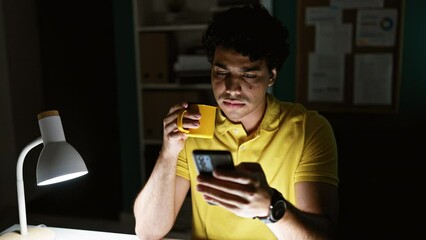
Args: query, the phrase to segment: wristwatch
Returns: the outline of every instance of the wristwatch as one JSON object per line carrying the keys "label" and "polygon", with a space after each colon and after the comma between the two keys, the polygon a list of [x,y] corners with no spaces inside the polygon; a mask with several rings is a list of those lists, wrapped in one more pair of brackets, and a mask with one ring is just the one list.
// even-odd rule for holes
{"label": "wristwatch", "polygon": [[273,193],[271,197],[271,202],[268,215],[264,217],[254,217],[265,223],[274,223],[280,220],[284,215],[286,211],[287,206],[284,198],[280,192],[273,188],[272,187]]}

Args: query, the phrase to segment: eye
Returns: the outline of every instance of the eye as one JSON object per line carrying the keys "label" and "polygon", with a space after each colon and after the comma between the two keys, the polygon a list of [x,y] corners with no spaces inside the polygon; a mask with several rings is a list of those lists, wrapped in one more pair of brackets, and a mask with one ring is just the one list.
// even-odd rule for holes
{"label": "eye", "polygon": [[243,78],[250,79],[255,79],[256,77],[256,75],[252,74],[245,74],[244,73]]}
{"label": "eye", "polygon": [[216,75],[221,78],[223,78],[227,76],[228,74],[228,72],[224,71],[216,71]]}

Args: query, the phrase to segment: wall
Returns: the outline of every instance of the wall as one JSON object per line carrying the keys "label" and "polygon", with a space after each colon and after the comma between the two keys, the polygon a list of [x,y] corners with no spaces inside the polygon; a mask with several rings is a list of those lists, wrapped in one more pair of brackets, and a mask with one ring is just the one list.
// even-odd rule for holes
{"label": "wall", "polygon": [[[99,0],[86,2],[83,7],[79,2],[69,1],[60,1],[36,0],[40,35],[40,44],[43,79],[43,105],[47,108],[52,108],[60,110],[67,139],[83,156],[89,171],[88,175],[78,179],[58,185],[51,186],[52,194],[45,197],[34,203],[34,210],[74,216],[86,216],[90,218],[117,218],[121,208],[121,167],[118,122],[117,86],[115,60],[114,32],[112,2]],[[65,209],[60,213],[58,209]],[[62,202],[60,206],[57,202]]]}
{"label": "wall", "polygon": [[138,77],[136,66],[136,51],[135,32],[134,9],[132,0],[113,0],[114,22],[115,54],[118,102],[121,164],[122,184],[122,211],[128,214],[132,214],[133,204],[136,195],[140,190],[145,178],[144,171],[145,167],[144,162],[139,158],[144,150],[140,143],[141,134],[140,136],[139,122],[142,118],[140,116],[140,111],[138,111],[140,99],[138,97],[139,85],[137,85]]}
{"label": "wall", "polygon": [[[426,9],[426,2],[419,0],[405,1],[404,22],[402,72],[401,81],[399,114],[363,114],[323,113],[330,121],[334,129],[338,145],[339,157],[340,197],[341,202],[339,239],[424,239],[426,235],[421,217],[425,212],[422,181],[423,173],[422,169],[424,141],[426,114],[426,74],[424,66],[426,55],[426,33],[424,29],[426,20],[423,16]],[[291,56],[281,72],[281,76],[274,89],[276,95],[283,100],[294,101],[295,97],[295,69],[294,58],[296,41],[295,36],[296,1],[275,1],[275,9],[279,18],[288,26],[291,37]]]}
{"label": "wall", "polygon": [[[16,161],[21,148],[40,135],[37,120],[37,113],[50,109],[58,109],[61,116],[66,138],[80,153],[85,161],[89,171],[88,175],[71,181],[49,186],[35,187],[35,167],[41,146],[35,148],[27,156],[24,166],[25,191],[27,202],[28,222],[34,224],[42,223],[63,226],[57,221],[47,221],[43,218],[34,218],[40,214],[71,218],[76,217],[114,221],[119,219],[122,207],[122,189],[121,166],[117,85],[115,61],[115,46],[112,1],[93,1],[85,2],[83,7],[80,2],[66,1],[45,1],[1,0],[2,10],[0,16],[3,21],[1,35],[5,40],[0,42],[1,49],[6,49],[1,54],[1,86],[2,100],[0,112],[2,113],[1,122],[7,124],[1,127],[1,142],[0,153],[2,164],[0,171],[1,180],[8,179],[0,185],[0,228],[3,229],[18,222],[17,218],[15,173]],[[6,131],[2,131],[4,126],[11,127]]]}
{"label": "wall", "polygon": [[[0,192],[7,193],[12,193],[15,191],[13,187],[15,183],[14,179],[9,177],[9,175],[2,173],[7,169],[13,169],[14,166],[13,161],[7,159],[15,159],[15,141],[13,133],[13,126],[11,104],[10,89],[7,70],[6,48],[3,19],[3,14],[0,14],[0,112],[1,110],[0,119],[0,141],[0,157],[2,160],[2,166],[0,174]],[[11,205],[15,202],[13,198],[6,193],[5,196],[0,198],[0,209],[6,208],[6,206]],[[3,12],[1,0],[0,2],[0,13]]]}
{"label": "wall", "polygon": [[403,114],[414,114],[425,115],[424,111],[418,111],[426,109],[426,96],[425,92],[426,88],[426,73],[424,67],[424,63],[426,60],[426,49],[425,45],[426,39],[426,33],[424,29],[426,22],[424,15],[426,8],[426,2],[419,0],[405,1],[406,9],[404,19],[405,22],[404,29],[402,73],[401,96],[401,110]]}
{"label": "wall", "polygon": [[290,1],[274,1],[274,15],[287,27],[289,34],[289,40],[290,54],[288,58],[285,62],[280,72],[279,71],[278,79],[274,85],[274,95],[283,100],[288,101],[294,101],[295,97],[295,76],[296,48],[297,44],[296,33],[296,1],[292,0]]}
{"label": "wall", "polygon": [[[17,222],[16,177],[16,163],[19,153],[18,149],[22,148],[37,137],[38,133],[37,113],[42,110],[41,81],[38,34],[36,26],[35,2],[2,0],[0,4],[0,93],[0,155],[1,163],[0,174],[1,178],[0,189],[0,224],[9,224]],[[41,194],[35,190],[35,174],[34,170],[36,163],[36,156],[32,150],[28,155],[28,162],[23,169],[25,176],[33,181],[25,181],[26,197],[31,200]]]}

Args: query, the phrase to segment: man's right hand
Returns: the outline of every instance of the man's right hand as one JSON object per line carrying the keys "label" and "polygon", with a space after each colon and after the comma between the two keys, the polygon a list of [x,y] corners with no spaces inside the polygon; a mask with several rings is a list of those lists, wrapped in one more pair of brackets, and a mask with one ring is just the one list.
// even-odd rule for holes
{"label": "man's right hand", "polygon": [[[168,113],[163,121],[163,145],[160,153],[163,154],[177,156],[182,149],[185,141],[187,137],[185,133],[179,131],[177,125],[177,118],[180,111],[187,108],[189,104],[186,102],[181,102],[183,103],[171,107]],[[186,128],[195,128],[199,126],[199,120],[201,116],[199,113],[186,112],[184,116],[183,127]]]}

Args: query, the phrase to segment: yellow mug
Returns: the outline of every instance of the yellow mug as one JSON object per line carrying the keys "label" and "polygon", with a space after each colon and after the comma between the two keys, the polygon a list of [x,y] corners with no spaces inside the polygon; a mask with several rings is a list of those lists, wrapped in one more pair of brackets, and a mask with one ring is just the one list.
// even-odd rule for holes
{"label": "yellow mug", "polygon": [[[177,124],[179,131],[186,133],[188,137],[207,138],[213,138],[215,128],[216,106],[207,105],[203,104],[190,104],[188,109],[184,109],[179,112],[177,120]],[[199,128],[187,129],[183,128],[183,120],[184,114],[188,111],[196,111],[198,110],[201,115]]]}

